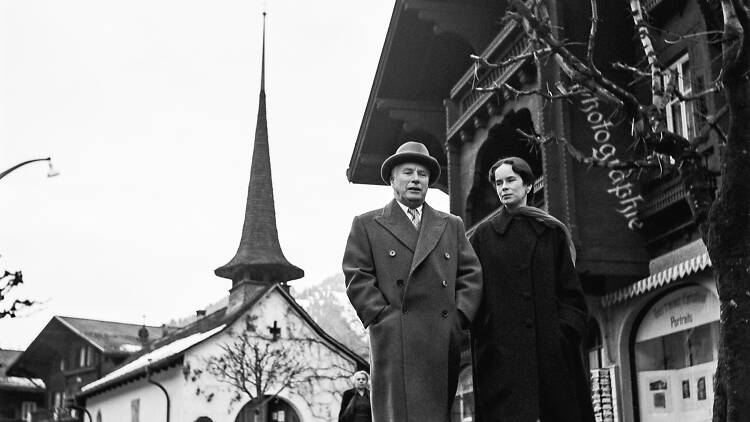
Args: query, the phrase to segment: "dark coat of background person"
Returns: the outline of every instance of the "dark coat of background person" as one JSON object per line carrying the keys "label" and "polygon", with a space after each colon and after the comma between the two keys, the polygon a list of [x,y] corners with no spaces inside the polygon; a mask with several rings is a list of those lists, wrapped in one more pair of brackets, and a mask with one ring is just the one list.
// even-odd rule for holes
{"label": "dark coat of background person", "polygon": [[466,237],[463,222],[458,217],[435,210],[425,203],[423,208],[421,228],[418,233],[394,199],[385,207],[354,218],[343,261],[348,296],[364,326],[369,327],[371,346],[371,377],[373,416],[374,422],[446,422],[457,384],[460,359],[461,320],[458,310],[471,322],[480,303],[481,290],[480,265]]}
{"label": "dark coat of background person", "polygon": [[478,227],[470,240],[482,264],[484,291],[481,304],[472,328],[472,347],[474,370],[474,395],[476,403],[475,422],[530,422],[541,418],[542,422],[586,422],[594,420],[590,391],[583,366],[580,342],[586,327],[587,311],[582,290],[572,262],[566,235],[561,229],[527,216],[511,215],[505,209]]}
{"label": "dark coat of background person", "polygon": [[[338,422],[364,422],[366,421],[359,421],[355,419],[352,397],[353,399],[357,393],[356,387],[343,392],[342,397],[341,406],[338,418]],[[365,390],[364,394],[369,403],[369,398],[370,394],[369,390]],[[366,422],[368,422],[372,421],[371,415]]]}

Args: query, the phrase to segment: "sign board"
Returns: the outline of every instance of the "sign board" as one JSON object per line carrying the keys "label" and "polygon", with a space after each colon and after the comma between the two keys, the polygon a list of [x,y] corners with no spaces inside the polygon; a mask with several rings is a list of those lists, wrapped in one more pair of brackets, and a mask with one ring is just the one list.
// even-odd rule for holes
{"label": "sign board", "polygon": [[718,298],[710,291],[704,287],[696,285],[677,290],[665,296],[652,306],[641,323],[636,336],[636,342],[640,342],[703,325],[718,320],[719,316],[720,304]]}

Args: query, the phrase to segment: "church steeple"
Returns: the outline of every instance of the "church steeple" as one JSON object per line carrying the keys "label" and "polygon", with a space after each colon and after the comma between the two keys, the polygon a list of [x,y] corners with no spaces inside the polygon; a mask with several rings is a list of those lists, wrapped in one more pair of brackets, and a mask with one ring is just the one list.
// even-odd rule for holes
{"label": "church steeple", "polygon": [[258,111],[245,216],[240,244],[235,256],[225,265],[215,270],[216,276],[233,280],[230,298],[230,307],[232,302],[232,296],[240,284],[265,285],[298,279],[304,276],[303,270],[290,263],[284,256],[278,239],[271,172],[266,111],[265,78],[265,11],[263,17],[263,42],[261,79]]}

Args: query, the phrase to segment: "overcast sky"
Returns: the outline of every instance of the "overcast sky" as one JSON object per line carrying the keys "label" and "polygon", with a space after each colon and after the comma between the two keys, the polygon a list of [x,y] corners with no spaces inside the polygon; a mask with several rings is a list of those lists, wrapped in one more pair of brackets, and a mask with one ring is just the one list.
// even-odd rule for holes
{"label": "overcast sky", "polygon": [[[384,205],[391,197],[390,188],[347,184],[345,174],[372,83],[394,2],[390,0],[258,1],[133,0],[126,2],[94,0],[0,1],[0,171],[27,159],[51,156],[61,175],[48,180],[46,162],[23,167],[0,181],[0,270],[23,271],[25,282],[17,294],[44,302],[20,318],[0,320],[0,347],[24,349],[54,315],[121,321],[156,325],[191,314],[226,295],[231,282],[212,273],[234,256],[240,237],[249,176],[259,91],[262,9],[268,10],[266,83],[271,158],[280,242],[288,260],[305,271],[306,277],[292,284],[301,289],[339,272],[344,245],[353,215]],[[447,196],[432,190],[427,200],[439,209],[447,209]]]}

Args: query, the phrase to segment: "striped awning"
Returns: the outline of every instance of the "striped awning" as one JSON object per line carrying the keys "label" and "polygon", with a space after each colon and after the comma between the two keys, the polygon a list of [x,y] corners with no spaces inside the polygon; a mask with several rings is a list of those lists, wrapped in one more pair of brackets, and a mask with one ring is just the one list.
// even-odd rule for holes
{"label": "striped awning", "polygon": [[643,294],[700,271],[711,266],[711,261],[706,251],[699,255],[681,262],[621,289],[605,295],[601,299],[601,303],[603,307],[608,307],[626,300]]}

